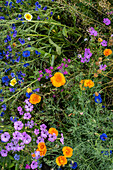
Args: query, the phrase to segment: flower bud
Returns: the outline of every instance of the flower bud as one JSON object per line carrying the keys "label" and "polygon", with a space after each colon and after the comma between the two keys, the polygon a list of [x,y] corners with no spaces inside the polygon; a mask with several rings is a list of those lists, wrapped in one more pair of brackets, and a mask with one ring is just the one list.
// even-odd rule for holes
{"label": "flower bud", "polygon": [[98,74],[96,73],[94,73],[94,77],[98,77]]}
{"label": "flower bud", "polygon": [[98,60],[100,62],[102,62],[102,57],[99,57]]}
{"label": "flower bud", "polygon": [[97,71],[98,74],[101,74],[102,71],[99,69]]}
{"label": "flower bud", "polygon": [[96,91],[95,94],[95,96],[98,96],[99,95]]}
{"label": "flower bud", "polygon": [[95,62],[95,63],[98,67],[99,63],[99,62]]}

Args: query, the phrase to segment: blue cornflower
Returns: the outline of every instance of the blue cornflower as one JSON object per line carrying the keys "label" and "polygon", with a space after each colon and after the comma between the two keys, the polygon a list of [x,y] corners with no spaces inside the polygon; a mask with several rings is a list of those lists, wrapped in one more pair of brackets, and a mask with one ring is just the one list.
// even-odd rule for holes
{"label": "blue cornflower", "polygon": [[1,94],[3,90],[1,88],[0,92]]}
{"label": "blue cornflower", "polygon": [[102,108],[105,108],[104,104],[103,106],[102,104]]}
{"label": "blue cornflower", "polygon": [[53,14],[53,12],[50,12],[50,16],[54,15]]}
{"label": "blue cornflower", "polygon": [[0,116],[3,117],[3,115],[6,113],[2,112],[1,112]]}
{"label": "blue cornflower", "polygon": [[13,37],[16,37],[17,35],[17,31],[15,29],[13,32]]}
{"label": "blue cornflower", "polygon": [[23,53],[23,57],[29,57],[30,55],[30,51],[26,50],[28,51],[24,51]]}
{"label": "blue cornflower", "polygon": [[20,155],[15,154],[14,158],[15,160],[19,160],[20,159]]}
{"label": "blue cornflower", "polygon": [[73,165],[71,167],[72,169],[76,169],[77,167],[77,163],[75,162],[70,164]]}
{"label": "blue cornflower", "polygon": [[3,133],[3,130],[0,130],[0,133]]}
{"label": "blue cornflower", "polygon": [[97,97],[94,93],[93,95],[95,98],[95,102],[98,103],[102,103],[102,99],[100,93]]}
{"label": "blue cornflower", "polygon": [[34,4],[38,7],[39,3],[38,1]]}
{"label": "blue cornflower", "polygon": [[29,66],[29,63],[26,63],[22,66],[26,67]]}
{"label": "blue cornflower", "polygon": [[2,77],[2,82],[5,83],[10,81],[11,80],[7,77],[9,76],[6,76]]}
{"label": "blue cornflower", "polygon": [[15,92],[15,88],[9,88],[10,92]]}
{"label": "blue cornflower", "polygon": [[15,77],[15,74],[13,73],[11,73],[12,78]]}
{"label": "blue cornflower", "polygon": [[104,132],[101,136],[100,134],[100,138],[103,142],[104,141],[107,139],[107,136]]}
{"label": "blue cornflower", "polygon": [[0,54],[0,60],[4,59],[3,58],[2,54],[1,56]]}
{"label": "blue cornflower", "polygon": [[39,3],[38,8],[41,8],[41,5]]}
{"label": "blue cornflower", "polygon": [[23,16],[20,14],[19,13],[18,18],[21,18]]}
{"label": "blue cornflower", "polygon": [[37,19],[38,20],[42,19],[38,16]]}
{"label": "blue cornflower", "polygon": [[3,19],[4,21],[5,17],[4,16],[0,16],[0,20]]}

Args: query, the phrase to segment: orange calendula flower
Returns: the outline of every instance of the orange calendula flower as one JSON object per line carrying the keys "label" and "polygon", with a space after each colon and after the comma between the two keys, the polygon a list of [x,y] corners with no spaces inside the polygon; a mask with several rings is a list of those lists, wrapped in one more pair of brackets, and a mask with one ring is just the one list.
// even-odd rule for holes
{"label": "orange calendula flower", "polygon": [[111,54],[112,54],[112,50],[110,49],[105,49],[104,51],[104,55],[107,56]]}
{"label": "orange calendula flower", "polygon": [[64,146],[62,150],[65,157],[71,157],[73,153],[73,149],[71,147],[65,146],[65,148]]}
{"label": "orange calendula flower", "polygon": [[50,78],[51,82],[52,82],[53,86],[58,87],[59,87],[65,84],[66,82],[65,78],[63,74],[59,72],[56,72],[53,77]]}
{"label": "orange calendula flower", "polygon": [[52,134],[55,133],[57,137],[58,135],[58,131],[54,128],[50,128],[48,132],[50,133],[48,134]]}
{"label": "orange calendula flower", "polygon": [[41,96],[36,94],[31,94],[30,97],[29,102],[33,104],[36,104],[40,102],[41,100]]}
{"label": "orange calendula flower", "polygon": [[92,87],[94,86],[94,82],[92,80],[88,79],[87,78],[84,82],[84,86],[87,87],[91,88]]}
{"label": "orange calendula flower", "polygon": [[39,144],[38,142],[38,147],[39,151],[42,151],[46,149],[46,146],[44,142],[40,142]]}
{"label": "orange calendula flower", "polygon": [[67,164],[67,160],[65,156],[60,156],[56,158],[56,162],[58,166],[65,166],[63,165]]}

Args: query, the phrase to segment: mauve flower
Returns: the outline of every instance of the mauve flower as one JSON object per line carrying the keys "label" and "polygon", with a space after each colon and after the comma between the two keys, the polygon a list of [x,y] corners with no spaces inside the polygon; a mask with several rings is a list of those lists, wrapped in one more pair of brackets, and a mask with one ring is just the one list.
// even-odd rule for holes
{"label": "mauve flower", "polygon": [[24,137],[23,141],[25,144],[29,144],[31,142],[31,138],[30,135],[27,134],[25,138]]}
{"label": "mauve flower", "polygon": [[13,139],[17,139],[17,140],[21,139],[22,141],[22,134],[20,132],[16,131],[13,133]]}
{"label": "mauve flower", "polygon": [[3,149],[0,151],[2,157],[7,157],[7,155],[8,151]]}
{"label": "mauve flower", "polygon": [[33,105],[25,105],[25,110],[29,112],[33,111]]}
{"label": "mauve flower", "polygon": [[46,130],[42,131],[41,132],[41,137],[43,138],[47,138],[48,133],[49,134],[47,130],[45,131]]}
{"label": "mauve flower", "polygon": [[4,142],[8,142],[10,138],[10,134],[8,132],[4,132],[1,136],[1,140]]}
{"label": "mauve flower", "polygon": [[92,26],[89,30],[91,36],[92,35],[97,36],[98,32],[97,34],[97,30],[96,32]]}
{"label": "mauve flower", "polygon": [[24,112],[23,111],[19,111],[19,114],[22,115],[23,115]]}
{"label": "mauve flower", "polygon": [[27,119],[27,120],[31,118],[31,114],[29,113],[25,113],[23,119]]}
{"label": "mauve flower", "polygon": [[41,127],[40,128],[42,131],[46,129],[48,127],[44,124],[43,124],[39,126]]}
{"label": "mauve flower", "polygon": [[16,130],[21,130],[22,129],[24,124],[20,121],[16,121],[14,124],[15,131]]}
{"label": "mauve flower", "polygon": [[31,166],[32,169],[34,169],[38,167],[38,162],[34,161],[32,161]]}
{"label": "mauve flower", "polygon": [[71,60],[70,59],[67,60],[70,64]]}
{"label": "mauve flower", "polygon": [[107,65],[100,65],[100,69],[99,67],[100,70],[104,70],[105,72]]}
{"label": "mauve flower", "polygon": [[13,148],[13,143],[11,142],[12,143],[7,143],[7,145],[5,147],[7,151],[11,151],[13,149],[12,146]]}
{"label": "mauve flower", "polygon": [[22,107],[20,105],[17,109],[19,112],[22,111]]}
{"label": "mauve flower", "polygon": [[63,73],[65,75],[69,73],[65,70]]}
{"label": "mauve flower", "polygon": [[65,57],[64,59],[63,57],[63,61],[66,61]]}
{"label": "mauve flower", "polygon": [[35,154],[35,159],[37,159],[37,161],[40,157],[40,151],[36,151],[34,152]]}
{"label": "mauve flower", "polygon": [[61,133],[60,143],[61,142],[64,146],[64,140],[63,133]]}
{"label": "mauve flower", "polygon": [[39,129],[35,129],[34,132],[37,136],[39,133]]}
{"label": "mauve flower", "polygon": [[111,24],[111,22],[108,18],[104,18],[103,20],[103,24],[104,22],[106,26],[107,25]]}
{"label": "mauve flower", "polygon": [[31,168],[30,165],[26,164],[25,170],[26,169],[30,169]]}
{"label": "mauve flower", "polygon": [[107,46],[107,41],[103,40],[101,43],[102,46]]}
{"label": "mauve flower", "polygon": [[27,100],[26,98],[24,102],[27,104],[31,104],[29,101],[29,97]]}
{"label": "mauve flower", "polygon": [[44,139],[42,137],[38,137],[36,142],[37,144],[41,142],[44,142]]}
{"label": "mauve flower", "polygon": [[88,59],[92,56],[92,52],[91,54],[90,49],[85,48],[85,50],[84,57]]}
{"label": "mauve flower", "polygon": [[55,133],[51,134],[49,134],[49,136],[48,140],[52,142],[54,142],[55,141],[57,137]]}

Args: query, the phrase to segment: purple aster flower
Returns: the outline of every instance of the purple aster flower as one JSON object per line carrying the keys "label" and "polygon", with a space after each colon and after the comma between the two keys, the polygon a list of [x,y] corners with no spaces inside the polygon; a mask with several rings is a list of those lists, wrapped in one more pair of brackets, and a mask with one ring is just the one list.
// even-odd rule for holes
{"label": "purple aster flower", "polygon": [[1,136],[1,140],[4,142],[8,142],[10,138],[10,134],[8,132],[4,132]]}
{"label": "purple aster flower", "polygon": [[38,167],[38,162],[34,161],[32,161],[31,165],[31,169],[34,169]]}
{"label": "purple aster flower", "polygon": [[64,140],[63,133],[61,133],[60,143],[61,142],[64,146]]}
{"label": "purple aster flower", "polygon": [[105,72],[107,65],[100,65],[100,69],[99,67],[100,70],[104,70]]}
{"label": "purple aster flower", "polygon": [[28,127],[31,128],[34,126],[34,121],[32,120],[30,121],[28,121],[27,124]]}
{"label": "purple aster flower", "polygon": [[26,164],[25,170],[26,169],[30,169],[31,168],[30,165]]}
{"label": "purple aster flower", "polygon": [[46,130],[42,131],[41,132],[41,137],[43,138],[47,138],[48,133],[49,134],[47,130],[45,131]]}
{"label": "purple aster flower", "polygon": [[104,141],[107,139],[107,136],[104,132],[101,136],[100,134],[100,138],[103,142]]}
{"label": "purple aster flower", "polygon": [[24,139],[23,137],[23,141],[25,144],[29,144],[31,142],[31,138],[30,135],[27,134],[25,137]]}
{"label": "purple aster flower", "polygon": [[31,114],[29,113],[25,113],[23,119],[27,119],[27,120],[31,118]]}
{"label": "purple aster flower", "polygon": [[39,126],[41,127],[40,128],[42,131],[46,129],[48,127],[44,124],[43,124]]}
{"label": "purple aster flower", "polygon": [[44,142],[44,140],[41,136],[39,137],[38,137],[36,142],[37,144],[41,142]]}
{"label": "purple aster flower", "polygon": [[23,101],[27,104],[30,104],[29,99],[25,99],[25,101]]}
{"label": "purple aster flower", "polygon": [[103,40],[101,43],[102,46],[107,46],[107,41]]}
{"label": "purple aster flower", "polygon": [[16,121],[14,124],[15,131],[16,130],[21,130],[23,127],[23,123],[20,121]]}
{"label": "purple aster flower", "polygon": [[25,138],[28,134],[25,132],[22,133],[23,138]]}
{"label": "purple aster flower", "polygon": [[54,142],[57,138],[56,134],[54,132],[53,134],[49,134],[49,136],[48,140],[52,142]]}
{"label": "purple aster flower", "polygon": [[7,145],[5,147],[7,151],[11,151],[13,149],[12,146],[13,148],[13,143],[11,142],[12,143],[7,143]]}
{"label": "purple aster flower", "polygon": [[5,112],[6,109],[6,104],[3,104],[2,107]]}
{"label": "purple aster flower", "polygon": [[88,59],[92,56],[92,52],[91,54],[90,49],[85,48],[85,50],[84,57]]}
{"label": "purple aster flower", "polygon": [[35,129],[34,132],[37,136],[39,133],[39,129]]}
{"label": "purple aster flower", "polygon": [[108,18],[104,18],[103,20],[103,24],[104,22],[106,26],[107,25],[111,24],[111,22]]}
{"label": "purple aster flower", "polygon": [[8,151],[3,149],[0,151],[2,157],[7,157],[7,155]]}

